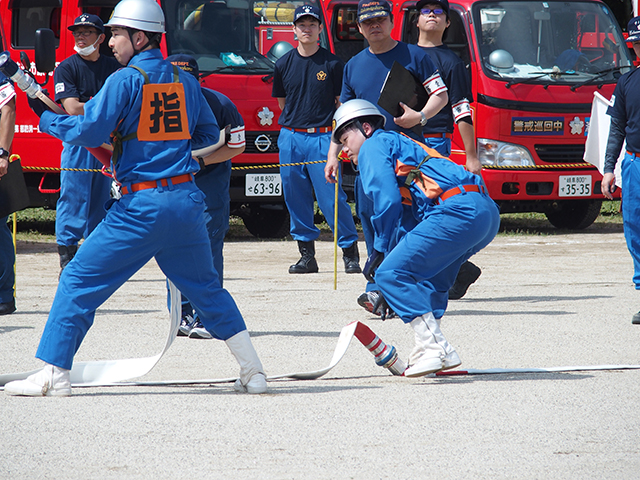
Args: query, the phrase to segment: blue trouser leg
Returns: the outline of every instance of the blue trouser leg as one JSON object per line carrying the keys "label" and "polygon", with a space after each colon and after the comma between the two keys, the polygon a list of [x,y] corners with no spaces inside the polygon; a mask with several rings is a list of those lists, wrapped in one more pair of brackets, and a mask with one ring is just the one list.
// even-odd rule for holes
{"label": "blue trouser leg", "polygon": [[163,272],[192,302],[206,329],[218,338],[225,340],[247,328],[231,295],[222,288],[213,266],[210,243],[204,221],[204,194],[191,183],[174,186],[147,190],[124,196],[112,206],[105,219],[85,241],[76,258],[63,271],[50,313],[36,356],[45,362],[67,369],[71,368],[74,355],[94,320],[95,310],[154,255]]}
{"label": "blue trouser leg", "polygon": [[[285,202],[290,214],[290,232],[294,240],[306,242],[317,240],[320,232],[314,222],[314,204],[315,198],[313,190],[313,186],[305,165],[281,167],[280,171]],[[298,138],[304,135],[295,133],[282,127],[278,140],[280,164],[298,163],[308,160],[304,145]]]}
{"label": "blue trouser leg", "polygon": [[10,303],[14,298],[15,270],[14,272],[15,254],[11,231],[8,227],[7,221],[9,217],[0,217],[0,303]]}
{"label": "blue trouser leg", "polygon": [[[209,166],[204,170],[199,172],[195,178],[196,184],[205,195],[205,220],[211,246],[214,266],[220,280],[220,284],[223,285],[223,249],[224,239],[229,229],[230,201],[229,188],[231,173],[231,161],[228,161]],[[193,308],[186,296],[182,295],[182,316],[193,314]]]}
{"label": "blue trouser leg", "polygon": [[633,280],[636,289],[640,290],[640,191],[638,191],[638,185],[640,185],[640,163],[636,157],[627,153],[623,159],[621,167],[622,187],[622,208],[624,233],[628,249],[632,257],[634,264],[634,271]]}
{"label": "blue trouser leg", "polygon": [[[63,169],[60,174],[61,188],[56,210],[56,238],[58,244],[66,246],[77,245],[80,239],[88,237],[105,215],[104,205],[110,198],[111,179],[97,172],[68,171]],[[61,157],[61,168],[94,169],[100,169],[102,164],[89,153],[85,148],[71,145],[65,143]]]}
{"label": "blue trouser leg", "polygon": [[434,208],[428,216],[402,238],[398,244],[385,258],[376,273],[376,283],[390,306],[406,324],[419,316],[432,311],[436,318],[442,317],[448,304],[448,291],[453,284],[461,264],[491,242],[499,229],[500,219],[497,206],[487,195],[471,193],[455,196]]}

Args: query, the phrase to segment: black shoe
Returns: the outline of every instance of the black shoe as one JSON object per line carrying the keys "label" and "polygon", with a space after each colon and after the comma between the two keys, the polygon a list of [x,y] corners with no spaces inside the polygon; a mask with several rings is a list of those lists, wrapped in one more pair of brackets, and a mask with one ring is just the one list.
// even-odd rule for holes
{"label": "black shoe", "polygon": [[5,315],[10,314],[16,311],[15,302],[15,300],[12,300],[12,301],[4,303],[0,303],[0,315]]}
{"label": "black shoe", "polygon": [[318,266],[315,257],[315,252],[314,241],[306,242],[298,241],[298,247],[301,254],[301,257],[297,263],[289,267],[289,273],[293,274],[314,273],[318,272]]}
{"label": "black shoe", "polygon": [[343,253],[343,259],[345,267],[345,271],[347,274],[362,273],[362,271],[359,265],[359,253],[357,243],[357,241],[350,246],[342,249]]}
{"label": "black shoe", "polygon": [[76,245],[72,245],[68,246],[58,245],[58,251],[60,259],[60,266],[61,268],[59,278],[62,272],[62,271],[74,257],[77,252],[78,246]]}
{"label": "black shoe", "polygon": [[449,290],[448,295],[449,300],[456,300],[462,298],[466,293],[470,285],[474,283],[478,279],[481,274],[481,269],[467,260],[460,268],[454,284]]}
{"label": "black shoe", "polygon": [[640,312],[639,312],[635,314],[634,314],[632,318],[632,324],[639,325],[640,325]]}

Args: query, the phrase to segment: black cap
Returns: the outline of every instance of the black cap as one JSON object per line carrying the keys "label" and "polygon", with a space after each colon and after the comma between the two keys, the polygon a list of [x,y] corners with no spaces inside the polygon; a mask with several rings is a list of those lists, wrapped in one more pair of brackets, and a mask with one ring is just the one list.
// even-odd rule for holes
{"label": "black cap", "polygon": [[100,31],[100,32],[104,33],[104,24],[100,17],[96,15],[92,14],[83,14],[76,18],[74,24],[68,27],[68,30],[72,31],[76,28],[80,26],[88,26],[93,27]]}
{"label": "black cap", "polygon": [[449,16],[449,4],[448,0],[421,0],[417,3],[416,7],[419,11],[427,5],[434,4],[440,5],[447,16]]}
{"label": "black cap", "polygon": [[360,0],[358,4],[357,15],[357,22],[360,23],[371,18],[391,16],[391,8],[389,4],[386,0]]}
{"label": "black cap", "polygon": [[640,16],[639,16],[633,18],[628,22],[627,31],[629,35],[625,42],[634,42],[640,40]]}
{"label": "black cap", "polygon": [[320,11],[316,6],[306,4],[296,7],[294,13],[294,17],[293,22],[294,24],[301,18],[305,16],[310,16],[316,19],[321,23],[322,23]]}
{"label": "black cap", "polygon": [[199,67],[197,62],[195,58],[189,55],[185,54],[176,54],[168,57],[165,59],[182,70],[191,74],[197,79],[199,79]]}

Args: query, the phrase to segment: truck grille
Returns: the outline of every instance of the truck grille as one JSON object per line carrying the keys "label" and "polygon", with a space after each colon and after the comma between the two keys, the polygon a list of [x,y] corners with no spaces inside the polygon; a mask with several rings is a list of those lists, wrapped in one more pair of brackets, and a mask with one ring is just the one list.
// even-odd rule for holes
{"label": "truck grille", "polygon": [[536,152],[541,161],[549,163],[584,163],[583,156],[584,156],[585,148],[584,144],[554,144],[550,145],[535,145]]}
{"label": "truck grille", "polygon": [[279,131],[246,131],[245,136],[246,144],[245,153],[266,154],[271,154],[279,152],[277,144]]}

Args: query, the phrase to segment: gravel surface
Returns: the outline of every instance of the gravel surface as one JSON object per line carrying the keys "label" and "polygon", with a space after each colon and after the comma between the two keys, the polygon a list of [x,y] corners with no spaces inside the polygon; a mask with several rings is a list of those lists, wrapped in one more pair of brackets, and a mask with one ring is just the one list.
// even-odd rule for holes
{"label": "gravel surface", "polygon": [[[640,479],[640,370],[574,371],[551,373],[472,375],[409,379],[389,375],[355,339],[340,363],[324,377],[309,381],[278,380],[270,382],[267,395],[253,396],[235,393],[231,384],[76,388],[70,398],[25,398],[0,395],[0,478],[112,479],[203,478],[282,479],[555,478]],[[547,235],[502,235],[472,259],[484,272],[462,300],[452,301],[442,323],[443,332],[462,358],[462,369],[516,368],[640,364],[640,326],[631,325],[631,317],[640,307],[640,298],[631,284],[632,263],[620,230],[603,233],[584,232]],[[288,275],[288,266],[299,258],[294,241],[232,241],[225,245],[225,285],[239,305],[268,374],[316,370],[329,364],[341,328],[356,319],[364,322],[406,359],[413,345],[413,331],[399,320],[379,321],[355,303],[364,286],[364,277],[338,271],[336,291],[333,282],[333,244],[329,241],[317,242],[319,274]],[[76,361],[145,357],[160,352],[168,331],[165,280],[153,260],[132,278],[97,313],[95,322],[76,357]],[[58,259],[54,243],[18,243],[16,314],[0,317],[0,374],[37,369],[42,363],[33,357],[57,286]],[[238,366],[222,341],[179,338],[143,381],[223,378],[238,375]]]}

